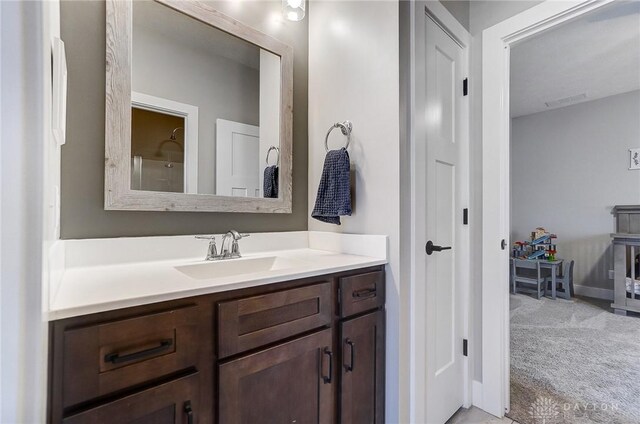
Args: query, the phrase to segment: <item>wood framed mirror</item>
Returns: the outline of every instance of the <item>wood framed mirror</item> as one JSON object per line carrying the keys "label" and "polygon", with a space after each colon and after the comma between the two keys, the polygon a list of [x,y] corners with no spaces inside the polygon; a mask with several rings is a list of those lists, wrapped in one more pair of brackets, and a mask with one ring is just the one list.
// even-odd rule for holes
{"label": "wood framed mirror", "polygon": [[135,1],[108,0],[106,4],[106,82],[105,177],[105,209],[112,210],[292,213],[293,48],[198,1],[172,0]]}

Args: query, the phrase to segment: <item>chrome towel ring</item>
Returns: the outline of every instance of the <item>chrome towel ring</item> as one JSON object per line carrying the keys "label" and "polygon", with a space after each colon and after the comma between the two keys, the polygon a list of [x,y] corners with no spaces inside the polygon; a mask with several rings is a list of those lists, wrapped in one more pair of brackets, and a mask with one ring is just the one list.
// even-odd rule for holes
{"label": "chrome towel ring", "polygon": [[345,147],[343,148],[348,149],[350,142],[350,138],[352,130],[352,122],[348,121],[339,122],[332,125],[329,129],[326,135],[325,140],[325,149],[328,153],[329,150],[328,145],[328,138],[330,134],[334,128],[340,128],[343,135],[347,136],[347,141]]}
{"label": "chrome towel ring", "polygon": [[269,166],[269,157],[272,150],[275,150],[276,154],[276,158],[277,158],[276,162],[276,166],[279,166],[280,154],[279,148],[274,146],[270,146],[267,152],[265,161],[267,166]]}

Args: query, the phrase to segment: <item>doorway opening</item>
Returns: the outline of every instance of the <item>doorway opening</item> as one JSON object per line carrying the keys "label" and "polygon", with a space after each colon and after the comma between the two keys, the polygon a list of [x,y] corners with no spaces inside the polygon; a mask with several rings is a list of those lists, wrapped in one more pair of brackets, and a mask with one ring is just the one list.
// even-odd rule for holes
{"label": "doorway opening", "polygon": [[640,373],[640,318],[614,314],[614,262],[612,233],[616,233],[613,209],[616,205],[640,205],[640,171],[630,169],[629,151],[640,145],[640,2],[616,2],[512,45],[510,51],[510,292],[510,410],[507,416],[519,422],[553,419],[569,423],[585,420],[600,422],[640,422],[639,387]]}
{"label": "doorway opening", "polygon": [[[633,9],[635,2],[585,1],[577,3],[544,2],[483,32],[483,201],[482,318],[483,408],[499,417],[520,401],[516,396],[523,393],[537,393],[527,385],[536,377],[544,390],[528,400],[522,421],[532,421],[531,411],[542,408],[564,423],[601,415],[585,415],[585,403],[605,414],[616,408],[612,398],[623,401],[628,391],[635,397],[632,380],[596,365],[608,351],[588,352],[599,344],[616,345],[606,339],[624,327],[603,303],[581,301],[580,296],[611,296],[610,266],[624,298],[625,265],[616,266],[626,255],[618,253],[612,261],[611,238],[604,240],[617,230],[611,212],[617,204],[632,202],[640,203],[639,178],[628,168],[631,145],[621,151],[613,141],[636,131],[639,125],[637,116],[619,122],[620,114],[604,119],[615,106],[601,103],[618,101],[620,110],[631,113],[638,98],[638,88],[629,88],[603,94],[590,87],[567,95],[562,89],[577,87],[591,77],[600,75],[600,88],[615,89],[623,79],[622,75],[608,79],[596,71],[616,68],[604,57],[615,33],[602,28],[606,21],[616,21],[616,29],[622,28],[621,20],[628,19],[638,28],[638,16]],[[599,27],[599,36],[588,45],[587,54],[598,64],[590,66],[582,59],[578,68],[571,71],[582,37],[569,39],[570,51],[554,63],[548,63],[562,47],[559,34],[581,23]],[[526,77],[524,87],[516,88],[518,56],[524,57],[524,71],[534,68],[534,51],[524,52],[548,36],[553,42],[541,51],[547,63],[533,76]],[[624,57],[628,61],[639,50],[640,36],[628,28],[620,32],[627,36]],[[516,116],[517,96],[537,84],[533,97],[519,106],[526,109],[536,105],[543,109]],[[543,74],[552,71],[570,75],[570,80],[555,89],[556,96],[541,97],[557,80]],[[543,347],[537,352],[510,346],[515,337],[525,346]],[[591,396],[588,386],[609,388],[615,396],[602,391]],[[625,411],[627,421],[638,422],[633,406]],[[632,59],[634,70],[629,65],[623,70],[638,73],[640,59]],[[521,393],[512,390],[513,376],[520,379]],[[630,365],[621,367],[625,373],[635,372],[636,360]],[[558,417],[573,406],[576,413],[570,417]],[[599,150],[600,154],[594,160],[582,156]],[[631,339],[616,339],[619,347],[624,347]],[[529,297],[518,292],[520,287],[530,289]],[[600,308],[592,318],[588,317],[589,308]],[[617,161],[606,167],[606,158],[610,155]],[[599,184],[607,182],[603,194],[598,195]],[[516,301],[512,301],[513,280],[516,284]],[[581,124],[578,115],[593,116]],[[512,364],[521,374],[511,376]],[[628,357],[633,358],[638,349],[631,349]],[[587,345],[570,344],[571,337],[579,342]],[[618,419],[612,415],[604,415],[607,421]],[[624,189],[622,180],[633,182]],[[570,264],[572,259],[574,263],[572,282]],[[550,400],[550,392],[560,396]],[[594,203],[607,200],[607,206]],[[538,309],[538,314],[524,314]],[[571,145],[576,139],[583,143]]]}

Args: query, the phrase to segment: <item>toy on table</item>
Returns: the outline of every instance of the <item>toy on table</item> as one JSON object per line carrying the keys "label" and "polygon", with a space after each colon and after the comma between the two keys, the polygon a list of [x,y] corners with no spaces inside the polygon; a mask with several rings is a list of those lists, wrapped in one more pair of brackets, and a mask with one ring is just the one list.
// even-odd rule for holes
{"label": "toy on table", "polygon": [[539,227],[531,233],[531,241],[518,241],[514,243],[512,251],[512,257],[526,259],[546,259],[550,261],[554,261],[557,253],[556,243],[557,235],[549,233],[542,227]]}

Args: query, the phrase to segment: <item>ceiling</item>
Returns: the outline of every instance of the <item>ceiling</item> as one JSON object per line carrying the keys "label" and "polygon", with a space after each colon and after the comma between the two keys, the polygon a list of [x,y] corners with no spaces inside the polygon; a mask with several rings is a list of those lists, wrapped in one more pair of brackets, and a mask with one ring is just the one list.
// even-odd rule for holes
{"label": "ceiling", "polygon": [[518,117],[640,89],[640,1],[619,1],[559,27],[518,43],[511,50],[511,117]]}

